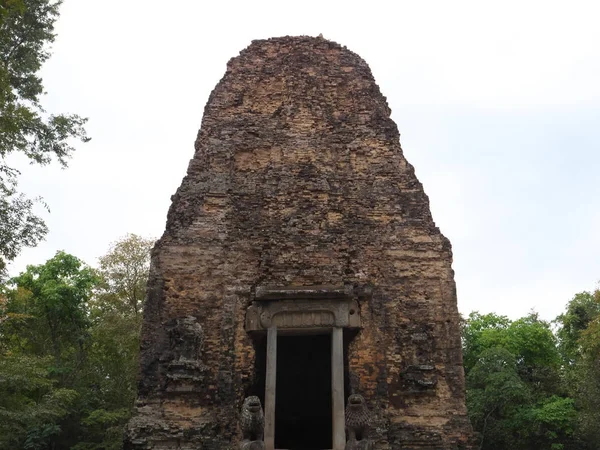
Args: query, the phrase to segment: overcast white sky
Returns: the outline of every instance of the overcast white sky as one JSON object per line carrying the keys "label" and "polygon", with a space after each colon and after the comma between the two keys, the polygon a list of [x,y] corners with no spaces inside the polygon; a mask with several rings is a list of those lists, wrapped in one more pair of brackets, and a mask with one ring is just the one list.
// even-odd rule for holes
{"label": "overcast white sky", "polygon": [[575,292],[594,289],[600,277],[600,5],[595,1],[347,1],[250,1],[64,0],[53,56],[42,71],[48,93],[43,102],[49,112],[75,112],[88,117],[91,142],[80,147],[65,172],[57,167],[24,167],[21,188],[32,196],[42,195],[52,211],[44,216],[50,229],[47,240],[36,248],[26,249],[10,269],[15,275],[29,264],[41,264],[61,248],[94,265],[113,241],[129,232],[157,238],[162,234],[171,197],[185,173],[207,98],[225,71],[226,62],[255,39],[286,35],[324,35],[361,55],[370,66],[400,129],[402,146],[430,198],[434,220],[453,244],[460,312],[495,312],[518,318],[533,308],[547,319],[555,318]]}

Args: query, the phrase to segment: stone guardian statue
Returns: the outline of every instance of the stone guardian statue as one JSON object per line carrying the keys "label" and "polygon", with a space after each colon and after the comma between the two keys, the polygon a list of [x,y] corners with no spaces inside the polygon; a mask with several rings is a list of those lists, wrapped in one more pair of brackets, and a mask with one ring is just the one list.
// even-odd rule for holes
{"label": "stone guardian statue", "polygon": [[353,394],[348,399],[347,406],[345,412],[345,423],[347,439],[345,450],[372,450],[373,446],[372,440],[368,439],[369,430],[371,426],[372,418],[371,414],[366,405],[364,398],[358,394]]}
{"label": "stone guardian statue", "polygon": [[242,433],[242,440],[240,444],[240,450],[265,450],[264,437],[264,416],[260,399],[256,396],[249,396],[244,400],[241,411],[240,421]]}

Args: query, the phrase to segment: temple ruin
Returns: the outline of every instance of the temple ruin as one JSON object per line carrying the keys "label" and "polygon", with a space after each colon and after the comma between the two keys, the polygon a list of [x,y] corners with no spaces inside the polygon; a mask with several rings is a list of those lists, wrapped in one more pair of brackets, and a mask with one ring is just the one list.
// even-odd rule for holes
{"label": "temple ruin", "polygon": [[470,449],[471,429],[466,413],[460,336],[451,246],[432,221],[428,199],[402,151],[389,108],[366,63],[350,50],[320,37],[287,37],[256,41],[228,63],[226,73],[209,97],[188,172],[172,200],[165,232],[153,250],[144,321],[138,398],[135,414],[126,431],[125,449],[255,449]]}

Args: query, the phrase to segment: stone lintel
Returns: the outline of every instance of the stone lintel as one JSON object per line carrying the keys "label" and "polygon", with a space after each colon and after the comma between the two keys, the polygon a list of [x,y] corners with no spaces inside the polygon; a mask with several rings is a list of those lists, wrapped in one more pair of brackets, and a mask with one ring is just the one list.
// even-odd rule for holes
{"label": "stone lintel", "polygon": [[293,299],[301,299],[305,300],[316,299],[348,299],[353,297],[353,287],[350,285],[337,286],[323,285],[316,285],[314,286],[257,286],[255,294],[255,300],[262,301]]}
{"label": "stone lintel", "polygon": [[353,297],[354,292],[351,286],[332,287],[328,286],[313,286],[309,287],[261,287],[257,288],[255,300],[247,309],[246,318],[246,331],[264,331],[272,327],[284,330],[307,330],[330,329],[334,327],[351,328],[360,328],[360,308],[358,302]]}

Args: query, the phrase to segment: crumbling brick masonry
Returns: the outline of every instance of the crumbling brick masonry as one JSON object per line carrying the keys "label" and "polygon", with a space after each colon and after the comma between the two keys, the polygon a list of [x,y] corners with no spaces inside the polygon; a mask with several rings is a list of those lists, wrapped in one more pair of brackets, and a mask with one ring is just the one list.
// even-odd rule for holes
{"label": "crumbling brick masonry", "polygon": [[[165,232],[153,250],[144,321],[138,401],[126,434],[126,449],[237,449],[241,438],[239,415],[245,397],[256,394],[265,405],[265,329],[276,326],[301,340],[281,341],[280,349],[309,345],[302,332],[343,328],[343,395],[362,394],[374,418],[371,439],[376,449],[470,449],[472,431],[466,415],[461,347],[451,246],[433,222],[426,193],[402,153],[397,127],[365,61],[348,49],[320,37],[285,37],[256,41],[228,63],[226,73],[209,98],[186,177],[172,199]],[[297,376],[278,364],[278,389]],[[277,428],[286,417],[277,415],[274,439],[294,439]],[[296,389],[308,399],[312,395],[299,384]],[[321,346],[317,332],[310,345]],[[277,390],[278,397],[295,394]],[[327,399],[320,409],[332,408]],[[317,358],[328,359],[329,349]],[[324,368],[322,378],[332,377]]]}

